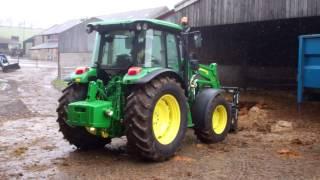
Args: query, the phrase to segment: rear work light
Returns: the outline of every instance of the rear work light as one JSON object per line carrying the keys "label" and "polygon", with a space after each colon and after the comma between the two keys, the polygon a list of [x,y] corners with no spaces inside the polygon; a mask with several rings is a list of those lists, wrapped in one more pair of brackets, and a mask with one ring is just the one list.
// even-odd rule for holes
{"label": "rear work light", "polygon": [[140,73],[142,69],[141,67],[130,67],[127,74],[130,76],[132,76],[136,75]]}
{"label": "rear work light", "polygon": [[78,67],[77,69],[76,67],[75,74],[79,75],[84,73],[88,71],[90,69],[87,67]]}

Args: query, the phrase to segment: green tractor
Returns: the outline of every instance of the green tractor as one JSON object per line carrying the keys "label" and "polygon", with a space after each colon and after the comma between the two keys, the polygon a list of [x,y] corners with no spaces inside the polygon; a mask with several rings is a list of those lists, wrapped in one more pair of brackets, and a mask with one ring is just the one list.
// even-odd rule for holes
{"label": "green tractor", "polygon": [[[190,56],[187,51],[189,44],[199,48],[201,44],[201,32],[190,32],[190,28],[159,20],[145,19],[143,20],[108,21],[87,24],[87,33],[97,32],[94,49],[92,57],[93,63],[92,67],[82,67],[76,69],[67,88],[63,90],[63,96],[59,99],[58,114],[58,122],[65,139],[80,149],[87,149],[100,148],[111,142],[111,138],[126,136],[128,152],[143,159],[154,161],[161,161],[166,160],[173,156],[180,146],[188,127],[193,128],[196,136],[202,143],[215,143],[224,140],[230,130],[236,131],[237,125],[237,120],[239,89],[230,87],[221,87],[217,74],[217,64],[204,65],[199,64],[194,55]],[[233,99],[229,102],[223,97],[224,92],[232,93]]]}

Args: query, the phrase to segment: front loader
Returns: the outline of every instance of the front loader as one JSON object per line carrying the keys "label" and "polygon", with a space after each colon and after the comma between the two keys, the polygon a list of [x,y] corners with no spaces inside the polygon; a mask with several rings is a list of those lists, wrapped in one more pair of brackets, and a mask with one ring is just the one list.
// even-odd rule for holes
{"label": "front loader", "polygon": [[[193,128],[198,139],[204,143],[216,143],[224,140],[230,130],[236,130],[239,92],[237,88],[221,87],[218,77],[216,64],[204,65],[189,55],[188,46],[191,38],[197,47],[201,42],[201,36],[199,32],[192,32],[182,26],[164,21],[151,19],[138,20],[106,21],[88,24],[87,33],[96,32],[95,46],[92,57],[93,63],[92,67],[85,67],[77,68],[73,74],[68,87],[64,90],[57,109],[60,130],[68,141],[80,149],[89,149],[102,147],[111,142],[111,138],[126,136],[128,152],[132,154],[147,160],[158,161],[166,160],[173,156],[180,146],[188,127]],[[225,92],[233,92],[233,102],[228,102],[223,96]]]}
{"label": "front loader", "polygon": [[20,69],[19,62],[15,63],[9,63],[8,59],[5,55],[0,53],[0,66],[2,69],[2,71],[6,73],[7,72],[9,72],[13,70]]}

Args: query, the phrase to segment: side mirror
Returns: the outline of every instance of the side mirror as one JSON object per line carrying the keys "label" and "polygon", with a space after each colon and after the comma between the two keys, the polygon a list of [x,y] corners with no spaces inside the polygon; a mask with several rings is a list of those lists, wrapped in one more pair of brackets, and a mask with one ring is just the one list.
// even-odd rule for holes
{"label": "side mirror", "polygon": [[196,48],[198,48],[202,47],[202,37],[200,31],[199,33],[195,33],[194,36],[194,43]]}
{"label": "side mirror", "polygon": [[86,31],[88,34],[92,33],[94,29],[93,25],[89,24],[88,26],[87,24]]}
{"label": "side mirror", "polygon": [[195,71],[199,69],[199,61],[196,59],[191,59],[190,61],[191,69]]}

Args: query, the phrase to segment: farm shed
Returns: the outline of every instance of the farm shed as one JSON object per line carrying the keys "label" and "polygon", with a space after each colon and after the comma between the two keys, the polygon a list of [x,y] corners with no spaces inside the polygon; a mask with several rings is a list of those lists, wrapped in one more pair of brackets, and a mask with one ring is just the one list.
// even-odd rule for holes
{"label": "farm shed", "polygon": [[60,60],[61,74],[62,78],[67,77],[69,73],[73,71],[76,67],[81,66],[89,66],[91,63],[91,55],[93,48],[95,36],[95,33],[87,34],[85,30],[87,24],[94,21],[105,20],[127,19],[150,18],[156,18],[165,12],[167,12],[170,10],[166,7],[155,7],[157,8],[152,8],[132,11],[116,13],[114,14],[104,15],[91,18],[76,25],[63,32],[59,33],[59,44]]}
{"label": "farm shed", "polygon": [[178,23],[181,17],[186,16],[189,18],[189,23],[193,28],[201,31],[203,36],[203,48],[201,50],[195,50],[203,63],[217,62],[219,65],[220,76],[224,84],[229,85],[235,85],[243,87],[292,87],[296,85],[298,50],[298,36],[302,34],[311,34],[320,32],[320,1],[316,0],[214,0],[184,0],[176,5],[173,14],[162,19],[173,21]]}
{"label": "farm shed", "polygon": [[[63,53],[67,53],[75,49],[74,52],[89,52],[90,48],[87,47],[89,43],[88,42],[89,36],[83,31],[75,32],[79,27],[82,28],[86,24],[93,21],[97,21],[99,19],[93,18],[89,19],[82,19],[70,20],[66,22],[61,24],[55,25],[46,30],[30,39],[25,42],[34,45],[30,48],[30,55],[32,59],[47,60],[58,61],[59,55],[59,49],[60,51],[60,56],[64,57]],[[74,41],[76,42],[71,47],[68,43]],[[65,60],[67,61],[73,61],[72,60]],[[27,53],[28,49],[25,50]]]}

